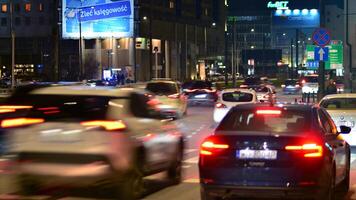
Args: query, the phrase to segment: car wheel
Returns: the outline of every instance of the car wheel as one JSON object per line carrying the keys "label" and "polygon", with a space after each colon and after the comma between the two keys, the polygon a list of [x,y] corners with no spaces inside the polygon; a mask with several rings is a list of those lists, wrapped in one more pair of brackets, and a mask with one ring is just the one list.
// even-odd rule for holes
{"label": "car wheel", "polygon": [[350,185],[350,154],[348,157],[347,165],[346,169],[345,176],[344,180],[342,181],[338,187],[339,188],[341,193],[343,194],[341,195],[346,195],[348,193]]}
{"label": "car wheel", "polygon": [[176,185],[177,184],[181,183],[182,179],[182,167],[183,149],[182,144],[179,144],[178,151],[175,159],[168,170],[167,169],[167,174],[169,181]]}
{"label": "car wheel", "polygon": [[217,200],[217,198],[213,196],[209,195],[209,194],[203,187],[202,185],[200,191],[201,195],[199,196],[201,196],[201,200]]}
{"label": "car wheel", "polygon": [[119,183],[119,187],[117,191],[117,195],[118,199],[125,200],[136,200],[143,196],[144,190],[144,188],[143,175],[141,171],[137,169],[134,169],[129,172],[123,177],[122,176]]}
{"label": "car wheel", "polygon": [[317,193],[317,195],[316,200],[335,200],[335,168],[332,168],[332,170],[323,170],[322,175],[321,186]]}

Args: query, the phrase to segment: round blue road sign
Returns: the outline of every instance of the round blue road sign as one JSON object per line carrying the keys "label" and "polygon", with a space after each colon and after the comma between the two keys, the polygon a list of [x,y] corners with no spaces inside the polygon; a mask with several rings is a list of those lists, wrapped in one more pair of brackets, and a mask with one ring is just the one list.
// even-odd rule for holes
{"label": "round blue road sign", "polygon": [[319,28],[315,30],[312,37],[313,42],[317,45],[323,47],[329,44],[331,40],[331,38],[330,34],[328,30],[324,28]]}

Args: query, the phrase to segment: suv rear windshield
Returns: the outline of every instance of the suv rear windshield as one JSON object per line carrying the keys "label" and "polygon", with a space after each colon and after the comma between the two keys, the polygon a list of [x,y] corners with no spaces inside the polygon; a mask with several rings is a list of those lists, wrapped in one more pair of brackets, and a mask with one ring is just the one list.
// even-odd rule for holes
{"label": "suv rear windshield", "polygon": [[352,110],[356,110],[356,98],[338,98],[334,99],[331,99],[325,100],[321,102],[321,107],[323,107],[330,110],[331,109],[343,109]]}
{"label": "suv rear windshield", "polygon": [[226,117],[223,120],[217,129],[219,131],[237,131],[260,132],[283,133],[295,133],[302,132],[310,129],[310,115],[308,112],[296,110],[282,110],[280,115],[260,114],[257,113],[257,110],[253,109],[245,110],[239,109],[235,109],[230,111]]}
{"label": "suv rear windshield", "polygon": [[293,86],[297,84],[297,81],[295,80],[286,80],[285,83],[286,86],[288,86],[292,85]]}
{"label": "suv rear windshield", "polygon": [[316,76],[307,76],[302,79],[305,80],[305,82],[310,83],[318,83],[318,77]]}
{"label": "suv rear windshield", "polygon": [[178,91],[176,85],[172,83],[159,82],[155,82],[153,83],[148,83],[146,87],[147,90],[157,95],[169,95],[178,93]]}
{"label": "suv rear windshield", "polygon": [[19,97],[11,97],[6,101],[5,105],[29,105],[34,107],[29,110],[20,110],[14,114],[18,117],[36,117],[43,118],[47,120],[66,120],[70,119],[79,120],[104,119],[106,118],[107,109],[110,100],[118,98],[116,97],[86,96],[81,96],[77,95],[73,96],[65,95],[45,95],[30,94]]}
{"label": "suv rear windshield", "polygon": [[210,82],[200,81],[193,81],[189,82],[185,82],[182,86],[183,89],[211,89],[212,85]]}
{"label": "suv rear windshield", "polygon": [[224,93],[222,96],[223,101],[230,102],[251,102],[253,99],[253,95],[251,93],[237,92],[226,92],[228,93]]}

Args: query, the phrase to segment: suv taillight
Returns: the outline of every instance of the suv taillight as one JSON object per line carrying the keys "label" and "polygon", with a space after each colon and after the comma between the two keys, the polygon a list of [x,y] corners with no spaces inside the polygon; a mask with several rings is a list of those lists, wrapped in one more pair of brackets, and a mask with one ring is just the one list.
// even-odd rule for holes
{"label": "suv taillight", "polygon": [[213,154],[224,150],[229,149],[229,145],[225,143],[217,141],[214,137],[208,137],[202,144],[200,150],[200,155],[208,156],[213,155]]}
{"label": "suv taillight", "polygon": [[215,106],[217,108],[227,108],[227,106],[225,104],[221,103],[216,103]]}
{"label": "suv taillight", "polygon": [[306,158],[315,158],[322,157],[323,155],[323,149],[322,145],[321,145],[314,143],[306,143],[308,144],[296,145],[289,145],[285,147],[285,150],[294,152],[299,153],[300,153]]}

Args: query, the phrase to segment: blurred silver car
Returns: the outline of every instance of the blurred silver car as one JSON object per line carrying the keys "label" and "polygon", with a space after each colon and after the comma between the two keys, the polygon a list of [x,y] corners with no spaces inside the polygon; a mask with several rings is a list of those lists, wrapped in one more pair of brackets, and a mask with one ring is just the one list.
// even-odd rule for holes
{"label": "blurred silver car", "polygon": [[62,186],[71,187],[94,186],[99,188],[110,185],[119,199],[131,200],[139,198],[143,190],[142,180],[144,176],[163,171],[167,171],[167,176],[173,183],[179,183],[181,179],[181,167],[183,147],[183,138],[173,122],[162,120],[161,116],[155,107],[157,100],[151,98],[144,91],[130,88],[119,89],[105,88],[95,88],[88,86],[57,86],[53,87],[39,87],[35,89],[21,89],[13,94],[6,102],[15,105],[29,106],[27,111],[18,116],[2,120],[1,125],[2,130],[9,133],[10,146],[6,158],[15,161],[16,165],[11,166],[18,178],[22,194],[27,195],[35,194],[40,189]]}

